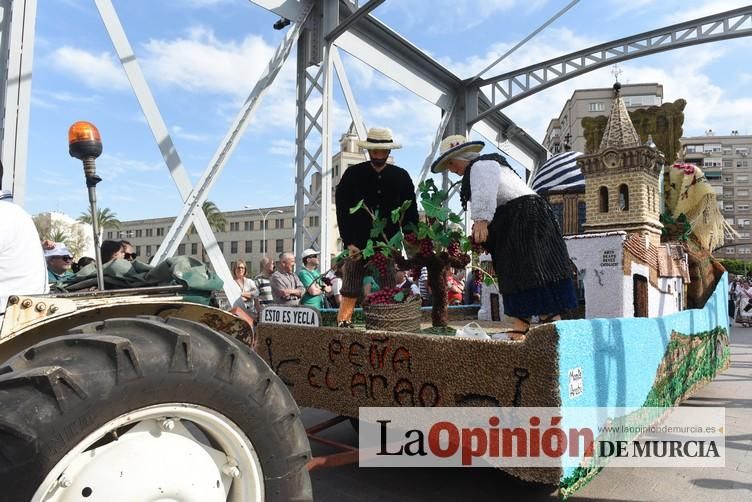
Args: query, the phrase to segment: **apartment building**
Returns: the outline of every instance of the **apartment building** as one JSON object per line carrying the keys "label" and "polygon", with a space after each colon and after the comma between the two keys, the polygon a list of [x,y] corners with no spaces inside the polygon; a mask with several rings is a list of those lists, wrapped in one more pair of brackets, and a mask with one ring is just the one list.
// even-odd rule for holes
{"label": "apartment building", "polygon": [[707,179],[713,187],[717,196],[719,205],[727,222],[739,233],[739,238],[725,241],[727,246],[715,251],[714,255],[719,258],[736,259],[752,259],[752,199],[750,179],[752,175],[752,135],[739,135],[737,130],[728,135],[718,135],[709,129],[703,136],[685,137],[680,139],[685,161],[696,165],[702,169]]}
{"label": "apartment building", "polygon": [[[253,273],[258,271],[260,258],[265,255],[276,258],[282,251],[294,251],[294,205],[272,207],[223,212],[227,223],[224,231],[214,233],[229,267],[238,259],[244,259]],[[122,222],[119,230],[107,229],[104,234],[104,239],[125,239],[133,244],[142,261],[148,261],[157,251],[175,218],[169,217],[126,221]],[[365,160],[365,154],[357,145],[357,136],[352,128],[340,138],[340,150],[332,158],[333,179],[332,186],[336,186],[343,172],[350,166]],[[194,233],[186,236],[178,247],[177,254],[190,256],[201,260],[205,258],[201,241],[198,235]],[[336,223],[336,214],[332,205],[332,211],[325,223],[329,225],[330,247],[336,253],[343,249]],[[311,235],[316,235],[322,223],[317,209],[311,207],[303,221]],[[310,193],[316,193],[320,185],[320,176],[317,172],[311,179]]]}
{"label": "apartment building", "polygon": [[[610,116],[614,92],[613,87],[592,89],[579,89],[574,91],[572,95],[566,102],[558,117],[551,120],[549,124],[542,145],[553,154],[562,152],[565,144],[570,145],[574,151],[585,152],[586,141],[581,121],[585,117]],[[644,83],[642,84],[622,84],[620,93],[628,111],[654,106],[661,106],[663,102],[663,85],[655,83]]]}

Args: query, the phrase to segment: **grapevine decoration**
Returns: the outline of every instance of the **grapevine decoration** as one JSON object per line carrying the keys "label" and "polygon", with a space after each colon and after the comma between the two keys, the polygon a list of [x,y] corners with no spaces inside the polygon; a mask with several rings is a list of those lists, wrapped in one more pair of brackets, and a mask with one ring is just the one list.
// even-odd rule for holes
{"label": "grapevine decoration", "polygon": [[[417,280],[423,267],[427,267],[429,284],[433,298],[432,323],[433,327],[446,327],[448,322],[447,305],[446,272],[452,267],[463,268],[472,260],[469,253],[473,248],[472,242],[457,226],[462,223],[462,218],[446,206],[449,191],[440,189],[429,179],[419,184],[419,196],[424,215],[418,225],[410,224],[404,228],[405,234],[400,230],[391,237],[383,233],[389,217],[393,223],[399,222],[401,228],[405,212],[410,207],[411,201],[405,201],[401,206],[385,216],[371,210],[362,200],[349,210],[351,214],[361,210],[367,211],[373,221],[370,236],[365,248],[361,250],[361,255],[373,273],[376,280],[384,289],[369,296],[366,301],[373,303],[391,303],[405,301],[407,293],[394,287],[394,270],[390,269],[391,257],[402,270],[412,269],[413,278]],[[402,256],[403,245],[409,258]]]}

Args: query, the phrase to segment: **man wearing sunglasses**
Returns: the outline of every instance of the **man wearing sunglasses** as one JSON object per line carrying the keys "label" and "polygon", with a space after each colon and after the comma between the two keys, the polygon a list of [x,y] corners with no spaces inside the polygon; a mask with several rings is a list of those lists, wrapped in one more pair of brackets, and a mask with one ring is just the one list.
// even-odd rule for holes
{"label": "man wearing sunglasses", "polygon": [[62,281],[73,275],[71,268],[73,258],[67,247],[63,244],[56,244],[54,248],[45,251],[45,257],[47,262],[48,276],[48,281],[51,283]]}

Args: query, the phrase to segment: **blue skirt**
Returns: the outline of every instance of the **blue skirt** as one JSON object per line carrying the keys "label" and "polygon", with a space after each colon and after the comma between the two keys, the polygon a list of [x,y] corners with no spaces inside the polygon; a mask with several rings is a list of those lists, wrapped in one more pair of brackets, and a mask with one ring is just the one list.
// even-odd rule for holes
{"label": "blue skirt", "polygon": [[572,279],[562,279],[562,280],[536,288],[530,289],[516,293],[509,293],[502,296],[504,303],[504,314],[514,317],[530,317],[536,315],[543,315],[558,314],[565,310],[577,308],[577,296]]}
{"label": "blue skirt", "polygon": [[543,315],[558,314],[565,310],[577,307],[577,297],[572,278],[567,278],[543,286],[514,293],[503,294],[504,315],[522,318],[526,318],[535,315]]}

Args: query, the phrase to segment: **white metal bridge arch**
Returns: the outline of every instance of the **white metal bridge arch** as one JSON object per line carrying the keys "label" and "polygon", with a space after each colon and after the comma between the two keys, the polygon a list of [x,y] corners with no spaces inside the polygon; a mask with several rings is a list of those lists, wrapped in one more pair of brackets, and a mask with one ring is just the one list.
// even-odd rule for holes
{"label": "white metal bridge arch", "polygon": [[[159,261],[174,254],[190,225],[194,224],[215,270],[224,281],[226,294],[233,303],[240,293],[201,208],[264,94],[297,43],[297,93],[295,231],[295,250],[297,259],[311,242],[319,242],[323,268],[328,267],[331,240],[327,220],[332,211],[331,132],[331,104],[335,70],[358,135],[365,137],[365,123],[358,109],[337,50],[344,50],[444,111],[420,175],[424,179],[442,136],[474,130],[531,171],[546,159],[549,152],[500,111],[506,106],[546,88],[589,71],[629,59],[691,45],[752,35],[752,5],[616,40],[490,78],[460,79],[368,13],[385,0],[370,0],[359,6],[351,0],[254,0],[255,4],[293,22],[265,71],[249,95],[196,185],[192,184],[153,97],[111,0],[93,0],[96,6],[184,204],[153,260]],[[3,114],[0,132],[5,173],[2,186],[11,188],[20,203],[24,198],[33,51],[37,0],[0,0],[0,70],[5,89],[0,95]],[[306,215],[319,213],[320,233],[313,236],[304,224]],[[309,191],[310,178],[317,173],[322,177],[314,194]]]}

